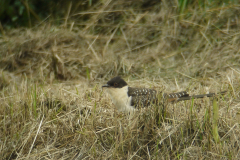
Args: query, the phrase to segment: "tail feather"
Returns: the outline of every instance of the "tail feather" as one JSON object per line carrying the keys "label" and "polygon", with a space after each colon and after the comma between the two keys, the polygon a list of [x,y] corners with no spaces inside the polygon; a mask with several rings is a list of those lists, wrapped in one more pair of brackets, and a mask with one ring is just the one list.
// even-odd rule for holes
{"label": "tail feather", "polygon": [[204,94],[200,95],[196,95],[183,97],[178,98],[177,101],[188,100],[189,100],[193,98],[201,98],[208,97],[212,97],[216,95],[223,95],[228,91],[222,91],[224,92],[220,92],[216,94],[214,93]]}

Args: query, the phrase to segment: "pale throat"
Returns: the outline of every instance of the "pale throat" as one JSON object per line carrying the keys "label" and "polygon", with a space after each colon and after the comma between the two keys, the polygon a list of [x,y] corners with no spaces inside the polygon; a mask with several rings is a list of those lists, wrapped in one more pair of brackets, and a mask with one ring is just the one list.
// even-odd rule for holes
{"label": "pale throat", "polygon": [[112,101],[116,107],[119,111],[131,111],[135,109],[131,106],[131,98],[133,97],[128,97],[128,86],[124,86],[126,87],[118,88],[106,88],[106,89],[110,96],[112,100]]}

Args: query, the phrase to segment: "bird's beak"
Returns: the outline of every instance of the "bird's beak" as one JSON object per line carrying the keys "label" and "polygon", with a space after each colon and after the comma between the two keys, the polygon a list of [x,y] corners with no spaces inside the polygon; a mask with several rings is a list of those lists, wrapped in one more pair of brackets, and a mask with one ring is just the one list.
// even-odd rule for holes
{"label": "bird's beak", "polygon": [[104,84],[102,87],[110,87],[108,84]]}

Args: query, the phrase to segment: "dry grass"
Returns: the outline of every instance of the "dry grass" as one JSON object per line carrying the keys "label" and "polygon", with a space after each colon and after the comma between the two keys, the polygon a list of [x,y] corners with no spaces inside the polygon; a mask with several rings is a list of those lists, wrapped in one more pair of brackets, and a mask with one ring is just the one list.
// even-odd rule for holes
{"label": "dry grass", "polygon": [[[239,15],[234,13],[239,11],[239,5],[224,6],[217,8],[206,10],[199,8],[189,9],[187,14],[179,15],[174,5],[166,1],[159,3],[154,1],[146,8],[132,0],[121,5],[122,1],[108,1],[104,5],[99,3],[90,13],[80,13],[89,16],[88,22],[74,21],[70,18],[66,20],[63,26],[56,27],[46,23],[32,29],[19,29],[4,32],[0,40],[0,107],[0,156],[4,159],[164,159],[238,159],[240,152],[239,106],[240,86],[240,56]],[[130,115],[116,112],[108,96],[100,87],[110,78],[117,75],[122,75],[131,86],[139,86],[160,89],[171,92],[176,91],[188,90],[190,94],[213,92],[228,90],[227,94],[216,101],[209,99],[196,100],[167,105],[165,117],[162,116],[162,106],[153,106]],[[105,10],[112,12],[101,12]]]}

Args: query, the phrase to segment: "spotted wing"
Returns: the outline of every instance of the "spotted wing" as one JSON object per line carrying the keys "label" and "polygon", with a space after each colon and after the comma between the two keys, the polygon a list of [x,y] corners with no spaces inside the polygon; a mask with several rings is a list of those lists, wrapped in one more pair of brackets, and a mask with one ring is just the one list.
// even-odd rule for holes
{"label": "spotted wing", "polygon": [[129,94],[127,95],[132,97],[131,105],[135,107],[136,108],[149,106],[152,103],[157,103],[157,91],[153,89],[139,88],[133,88],[129,87],[128,93]]}

